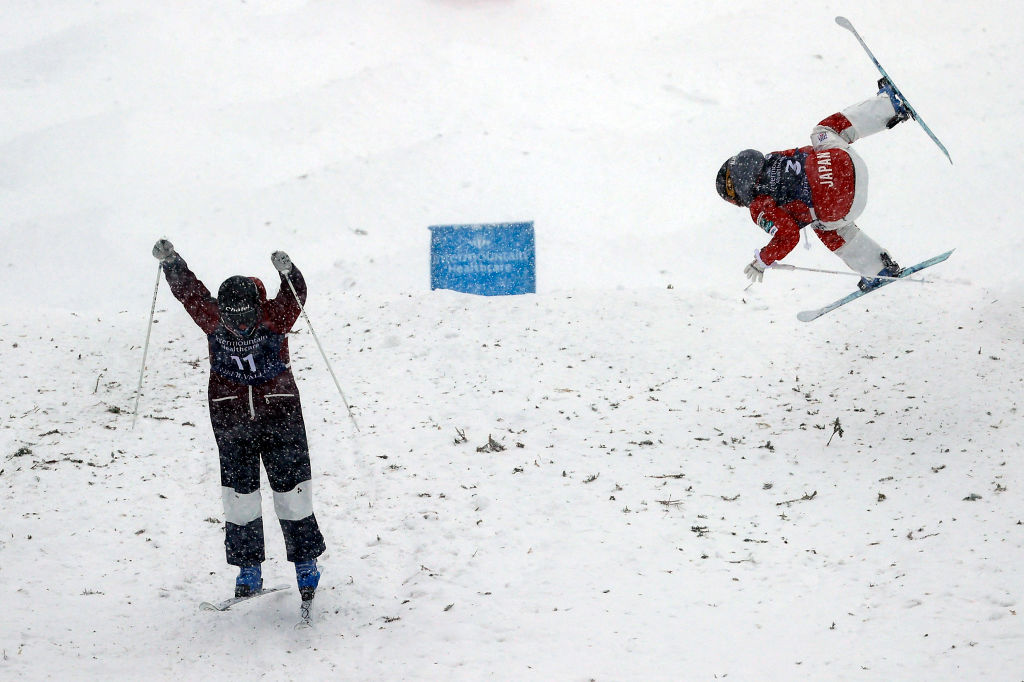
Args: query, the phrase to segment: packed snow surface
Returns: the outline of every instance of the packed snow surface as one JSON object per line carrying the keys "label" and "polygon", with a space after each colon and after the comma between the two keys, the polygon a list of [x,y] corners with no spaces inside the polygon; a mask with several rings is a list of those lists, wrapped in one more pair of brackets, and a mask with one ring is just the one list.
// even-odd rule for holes
{"label": "packed snow surface", "polygon": [[[0,397],[0,679],[687,680],[1016,680],[1024,678],[1024,466],[1020,457],[1024,327],[1018,137],[1023,126],[1019,3],[695,3],[594,0],[411,0],[36,3],[19,0],[0,8],[0,231],[0,333],[6,389]],[[217,456],[206,409],[205,338],[160,280],[141,394],[136,396],[158,268],[149,248],[167,236],[211,290],[233,273],[259,276],[277,290],[270,252],[285,249],[309,281],[308,324],[301,319],[290,342],[310,439],[317,515],[328,543],[314,629],[295,630],[299,599],[265,485],[266,583],[293,587],[214,614],[197,605],[230,596],[236,571],[225,564]],[[850,292],[855,276],[773,270],[750,289],[741,271],[767,236],[713,191],[717,167],[736,150],[799,147],[818,120],[875,92],[876,69],[834,18],[847,15],[952,154],[952,166],[913,121],[856,143],[871,170],[871,199],[859,224],[906,266],[955,247],[952,259],[805,325],[795,315]],[[537,226],[537,294],[483,298],[429,288],[429,225],[526,220]],[[785,262],[840,271],[843,265],[814,238]],[[316,343],[318,338],[352,409],[352,421]]]}

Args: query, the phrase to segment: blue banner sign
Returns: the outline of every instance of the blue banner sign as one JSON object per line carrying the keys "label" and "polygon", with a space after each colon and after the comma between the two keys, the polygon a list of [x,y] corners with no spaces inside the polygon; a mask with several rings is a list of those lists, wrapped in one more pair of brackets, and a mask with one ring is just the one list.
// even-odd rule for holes
{"label": "blue banner sign", "polygon": [[473,294],[491,296],[536,293],[534,226],[532,222],[491,224],[431,226],[431,289],[446,289]]}

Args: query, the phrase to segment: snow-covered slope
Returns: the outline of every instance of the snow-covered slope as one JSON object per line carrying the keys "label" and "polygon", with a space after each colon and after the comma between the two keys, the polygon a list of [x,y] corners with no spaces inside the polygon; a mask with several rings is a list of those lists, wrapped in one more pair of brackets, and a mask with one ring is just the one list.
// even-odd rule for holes
{"label": "snow-covered slope", "polygon": [[[1024,116],[1008,80],[1023,69],[1012,3],[932,4],[927,13],[886,3],[734,3],[710,10],[663,1],[632,4],[571,0],[177,3],[153,7],[114,0],[86,5],[17,3],[0,10],[3,233],[0,338],[6,368],[0,432],[0,677],[14,679],[193,679],[201,676],[375,680],[1019,679],[1024,672],[1019,611],[1024,526],[1021,511],[1022,284],[1012,145]],[[268,254],[286,249],[310,281],[309,314],[360,424],[356,432],[305,324],[291,342],[311,439],[317,513],[329,544],[315,630],[295,632],[296,591],[264,597],[221,615],[197,611],[199,601],[229,594],[235,573],[224,562],[216,453],[205,409],[205,341],[161,281],[138,422],[131,419],[157,265],[148,252],[157,237],[168,236],[210,287],[238,272],[275,280]],[[740,148],[780,149],[803,143],[816,120],[873,92],[874,68],[832,17],[848,15],[952,152],[953,167],[912,122],[857,144],[872,170],[872,196],[861,225],[908,264],[956,246],[952,260],[927,272],[928,284],[898,283],[811,324],[796,322],[796,311],[823,304],[853,287],[854,277],[773,271],[748,291],[741,270],[765,236],[713,193],[713,173]],[[537,223],[539,294],[495,299],[428,290],[428,225],[523,219]],[[268,583],[294,581],[267,498]],[[816,242],[786,261],[834,270],[840,263]]]}

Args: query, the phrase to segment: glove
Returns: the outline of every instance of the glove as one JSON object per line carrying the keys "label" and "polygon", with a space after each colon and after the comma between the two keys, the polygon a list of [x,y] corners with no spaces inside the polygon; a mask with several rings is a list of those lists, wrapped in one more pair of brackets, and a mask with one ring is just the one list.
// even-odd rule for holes
{"label": "glove", "polygon": [[744,272],[746,276],[750,279],[752,283],[757,282],[762,282],[764,272],[767,266],[757,258],[745,267]]}
{"label": "glove", "polygon": [[165,263],[171,260],[176,254],[172,243],[168,240],[164,239],[160,239],[154,244],[152,251],[153,256],[158,259],[161,263]]}
{"label": "glove", "polygon": [[272,262],[275,268],[283,275],[287,275],[291,272],[293,265],[288,255],[282,251],[275,251],[271,257]]}

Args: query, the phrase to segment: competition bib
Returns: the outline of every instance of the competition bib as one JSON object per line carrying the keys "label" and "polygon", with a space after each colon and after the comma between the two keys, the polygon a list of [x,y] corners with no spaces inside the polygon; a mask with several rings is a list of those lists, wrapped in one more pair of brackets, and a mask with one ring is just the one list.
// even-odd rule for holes
{"label": "competition bib", "polygon": [[793,156],[771,154],[766,158],[766,162],[762,172],[765,184],[761,189],[773,199],[777,205],[782,206],[797,200],[809,207],[813,207],[812,195],[806,170],[807,154],[798,150]]}
{"label": "competition bib", "polygon": [[257,328],[250,338],[240,338],[235,336],[221,325],[208,337],[210,351],[211,369],[219,375],[236,382],[247,385],[256,385],[268,381],[287,369],[286,365],[280,360],[280,351],[285,339],[285,335],[274,333],[262,325]]}

